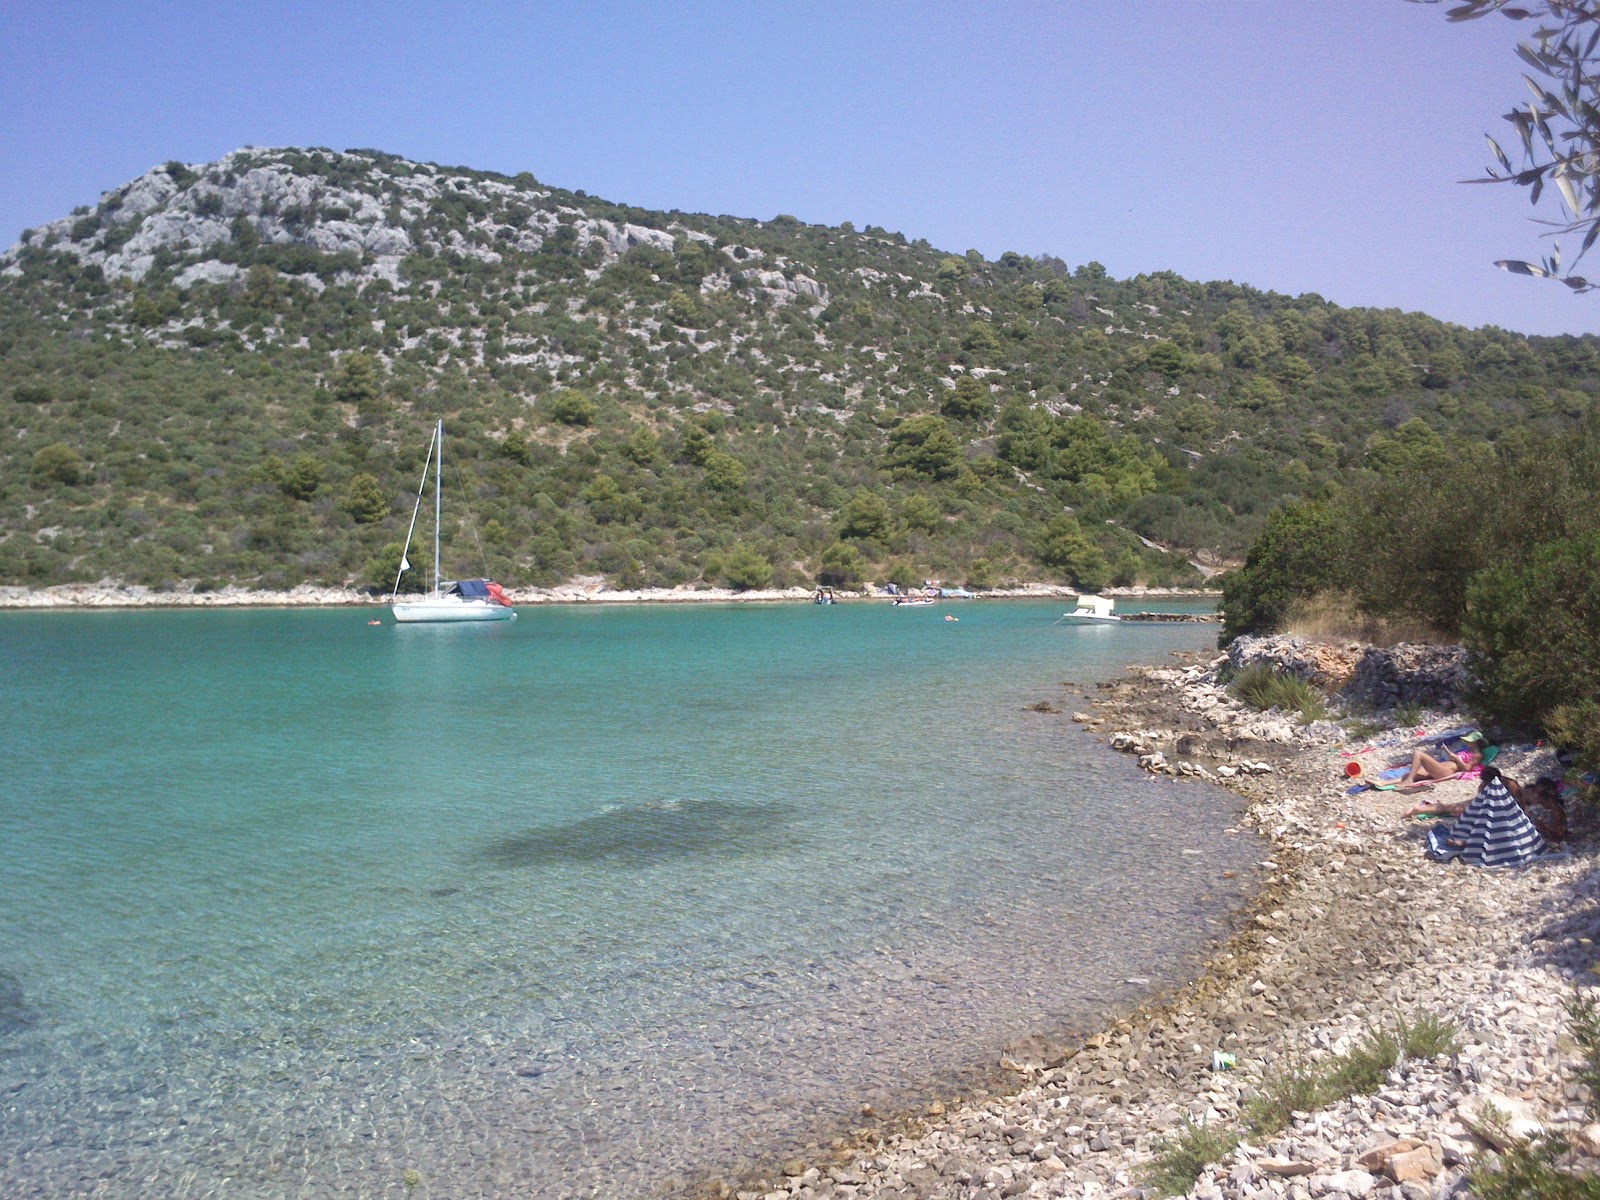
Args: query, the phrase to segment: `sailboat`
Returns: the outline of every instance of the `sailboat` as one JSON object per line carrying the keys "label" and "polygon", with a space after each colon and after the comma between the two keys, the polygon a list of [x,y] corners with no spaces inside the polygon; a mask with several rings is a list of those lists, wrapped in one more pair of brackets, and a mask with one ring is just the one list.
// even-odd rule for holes
{"label": "sailboat", "polygon": [[[515,619],[516,615],[511,602],[497,583],[484,579],[445,581],[440,578],[440,534],[442,507],[442,477],[443,427],[440,419],[433,435],[395,585],[391,607],[395,620],[400,623],[493,621]],[[431,592],[423,598],[401,601],[398,594],[399,580],[410,567],[409,550],[420,512],[430,465],[435,470],[434,559]]]}

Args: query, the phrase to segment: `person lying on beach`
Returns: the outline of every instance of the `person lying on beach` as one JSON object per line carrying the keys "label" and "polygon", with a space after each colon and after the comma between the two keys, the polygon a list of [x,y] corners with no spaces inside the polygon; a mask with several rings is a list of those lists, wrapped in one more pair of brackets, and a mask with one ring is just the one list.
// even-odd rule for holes
{"label": "person lying on beach", "polygon": [[[1567,818],[1559,792],[1559,782],[1551,777],[1544,777],[1526,787],[1511,777],[1502,773],[1498,777],[1548,842],[1559,842],[1567,837]],[[1438,800],[1422,798],[1401,814],[1403,819],[1419,816],[1459,816],[1471,803],[1472,799]]]}
{"label": "person lying on beach", "polygon": [[1544,853],[1548,847],[1540,833],[1514,798],[1495,767],[1483,768],[1481,787],[1462,814],[1449,827],[1435,826],[1427,834],[1427,855],[1439,862],[1459,858],[1471,864],[1483,866],[1517,866],[1526,864]]}
{"label": "person lying on beach", "polygon": [[1480,732],[1466,734],[1463,740],[1469,744],[1459,756],[1442,742],[1438,747],[1444,758],[1437,758],[1420,749],[1414,753],[1411,766],[1399,785],[1402,789],[1420,782],[1430,783],[1450,779],[1480,764],[1483,758],[1482,747],[1483,737]]}

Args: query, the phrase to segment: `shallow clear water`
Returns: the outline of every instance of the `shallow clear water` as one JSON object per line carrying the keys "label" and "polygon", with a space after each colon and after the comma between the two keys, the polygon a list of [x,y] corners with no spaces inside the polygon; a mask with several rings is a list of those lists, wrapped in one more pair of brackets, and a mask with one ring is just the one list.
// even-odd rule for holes
{"label": "shallow clear water", "polygon": [[1079,707],[1077,685],[1213,641],[1215,626],[1055,627],[1059,602],[980,602],[908,610],[877,604],[523,610],[519,622],[488,627],[372,627],[350,610],[0,614],[6,776],[0,788],[0,1196],[651,1196],[688,1179],[825,1135],[869,1101],[883,1108],[945,1086],[1028,1032],[1079,1030],[1185,972],[1226,925],[1257,847],[1225,832],[1238,814],[1226,792],[1154,781],[1034,701]]}

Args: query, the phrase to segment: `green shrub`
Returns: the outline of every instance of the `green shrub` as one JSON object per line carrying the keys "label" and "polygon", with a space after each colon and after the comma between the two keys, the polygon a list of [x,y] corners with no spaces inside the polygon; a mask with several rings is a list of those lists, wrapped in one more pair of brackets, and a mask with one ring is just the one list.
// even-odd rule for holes
{"label": "green shrub", "polygon": [[860,552],[853,546],[839,541],[826,548],[821,555],[819,568],[816,574],[817,582],[822,585],[846,587],[861,582],[865,575],[866,563]]}
{"label": "green shrub", "polygon": [[13,388],[12,395],[15,403],[42,405],[50,403],[54,397],[51,389],[48,385],[41,383],[20,384]]}
{"label": "green shrub", "polygon": [[352,477],[346,491],[342,506],[358,524],[370,524],[378,521],[387,515],[390,509],[389,501],[376,477],[368,473],[360,473]]}
{"label": "green shrub", "polygon": [[64,443],[58,442],[43,447],[33,456],[30,473],[32,480],[38,484],[58,483],[74,487],[88,477],[88,466],[76,450]]}
{"label": "green shrub", "polygon": [[1225,645],[1242,634],[1274,632],[1283,624],[1294,601],[1323,591],[1341,589],[1359,565],[1349,553],[1349,520],[1340,508],[1328,501],[1308,501],[1279,508],[1268,517],[1260,536],[1249,550],[1244,567],[1227,575],[1222,583],[1224,621],[1220,641]]}
{"label": "green shrub", "polygon": [[1297,1062],[1284,1071],[1265,1076],[1257,1093],[1245,1103],[1242,1113],[1246,1127],[1253,1136],[1266,1137],[1290,1126],[1293,1112],[1314,1110],[1323,1104],[1324,1084],[1321,1074]]}
{"label": "green shrub", "polygon": [[892,529],[892,517],[888,504],[879,496],[864,488],[857,490],[842,508],[839,515],[838,536],[842,539],[852,539],[860,541],[886,541]]}
{"label": "green shrub", "polygon": [[1276,670],[1268,664],[1257,662],[1249,665],[1235,674],[1228,685],[1228,690],[1242,702],[1260,711],[1276,708],[1282,710],[1298,713],[1303,723],[1326,717],[1326,697],[1312,685],[1291,675]]}
{"label": "green shrub", "polygon": [[1402,705],[1397,705],[1393,711],[1393,722],[1396,727],[1415,727],[1421,719],[1422,709],[1419,704],[1413,702]]}
{"label": "green shrub", "polygon": [[589,426],[598,418],[599,412],[596,402],[583,392],[572,389],[563,389],[547,396],[540,402],[539,407],[544,416],[551,422],[579,427]]}
{"label": "green shrub", "polygon": [[771,562],[748,545],[741,543],[734,547],[722,561],[721,572],[728,585],[738,591],[761,589],[769,586],[773,578],[773,567]]}
{"label": "green shrub", "polygon": [[1074,586],[1092,591],[1105,587],[1110,582],[1110,566],[1104,553],[1087,537],[1077,519],[1070,514],[1060,514],[1053,518],[1043,530],[1035,552],[1040,562],[1063,573]]}
{"label": "green shrub", "polygon": [[889,435],[887,448],[883,456],[883,466],[892,476],[938,480],[953,479],[959,472],[962,454],[960,445],[942,418],[931,413],[903,420]]}
{"label": "green shrub", "polygon": [[1368,1031],[1361,1041],[1343,1055],[1333,1061],[1323,1078],[1323,1103],[1334,1102],[1359,1094],[1368,1094],[1377,1090],[1400,1058],[1401,1042],[1396,1033],[1379,1027]]}
{"label": "green shrub", "polygon": [[1403,1014],[1397,1017],[1397,1032],[1401,1049],[1408,1058],[1429,1059],[1458,1053],[1460,1048],[1454,1025],[1430,1012],[1424,1012],[1409,1021]]}
{"label": "green shrub", "polygon": [[1165,1139],[1155,1145],[1155,1158],[1143,1170],[1144,1181],[1163,1196],[1182,1196],[1194,1186],[1205,1167],[1226,1157],[1239,1144],[1239,1134],[1196,1123],[1186,1119],[1176,1139]]}
{"label": "green shrub", "polygon": [[1536,547],[1527,565],[1496,567],[1480,573],[1470,585],[1463,634],[1475,657],[1471,702],[1503,726],[1522,732],[1546,732],[1583,753],[1588,763],[1600,762],[1600,712],[1593,697],[1600,694],[1600,531],[1583,537],[1553,541]]}

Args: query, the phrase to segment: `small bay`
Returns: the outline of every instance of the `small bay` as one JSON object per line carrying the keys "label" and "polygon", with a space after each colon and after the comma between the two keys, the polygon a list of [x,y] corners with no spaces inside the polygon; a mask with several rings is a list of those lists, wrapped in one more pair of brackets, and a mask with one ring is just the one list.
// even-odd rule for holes
{"label": "small bay", "polygon": [[0,614],[7,777],[0,798],[0,1196],[653,1196],[701,1175],[832,1136],[868,1103],[886,1109],[960,1086],[1014,1038],[1075,1032],[1190,974],[1243,896],[1257,844],[1229,831],[1239,807],[1223,790],[1151,779],[1067,719],[1097,678],[1215,640],[1208,625],[1056,626],[1061,602],[982,601],[907,610],[880,604],[532,608],[497,626],[368,626],[366,610]]}

